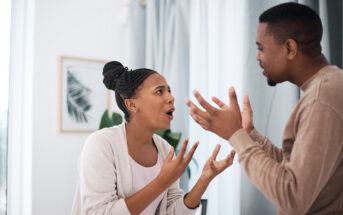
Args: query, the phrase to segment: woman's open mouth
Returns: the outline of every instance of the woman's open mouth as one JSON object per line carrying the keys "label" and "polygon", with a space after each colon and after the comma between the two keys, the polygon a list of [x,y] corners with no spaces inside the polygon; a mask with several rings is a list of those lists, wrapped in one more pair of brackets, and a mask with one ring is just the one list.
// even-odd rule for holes
{"label": "woman's open mouth", "polygon": [[172,120],[173,118],[173,113],[175,110],[175,108],[172,108],[166,112],[166,114],[169,120]]}

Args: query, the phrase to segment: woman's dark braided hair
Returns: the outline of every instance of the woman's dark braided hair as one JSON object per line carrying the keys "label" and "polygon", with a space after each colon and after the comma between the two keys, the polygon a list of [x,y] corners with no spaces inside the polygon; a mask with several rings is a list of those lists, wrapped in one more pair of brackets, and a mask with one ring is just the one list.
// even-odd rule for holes
{"label": "woman's dark braided hair", "polygon": [[138,88],[144,81],[147,78],[151,75],[158,73],[152,70],[143,68],[134,70],[128,70],[128,68],[123,66],[120,62],[115,61],[111,61],[106,64],[103,69],[103,78],[104,76],[103,82],[106,87],[111,90],[115,91],[115,96],[116,102],[119,108],[124,112],[126,121],[129,122],[130,118],[129,112],[125,104],[124,100],[134,97]]}

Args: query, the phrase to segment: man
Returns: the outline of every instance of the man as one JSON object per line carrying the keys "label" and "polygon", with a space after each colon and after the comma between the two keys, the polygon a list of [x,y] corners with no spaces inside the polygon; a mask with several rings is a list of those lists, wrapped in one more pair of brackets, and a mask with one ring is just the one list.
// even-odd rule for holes
{"label": "man", "polygon": [[215,108],[205,101],[198,92],[194,90],[194,95],[205,111],[201,110],[189,100],[186,100],[191,117],[205,129],[210,131],[229,141],[238,154],[240,162],[249,178],[271,201],[277,205],[279,214],[343,214],[343,92],[343,71],[335,66],[329,65],[321,51],[322,26],[320,18],[313,10],[306,6],[294,3],[285,3],[269,9],[262,14],[259,18],[256,43],[258,47],[257,58],[270,87],[287,80],[301,88],[303,94],[291,115],[284,131],[282,149],[277,148],[267,138],[262,136],[253,126],[252,113],[248,97],[244,96],[244,108],[241,114],[234,89],[230,87],[229,92],[230,107],[217,98],[212,99],[221,109]]}

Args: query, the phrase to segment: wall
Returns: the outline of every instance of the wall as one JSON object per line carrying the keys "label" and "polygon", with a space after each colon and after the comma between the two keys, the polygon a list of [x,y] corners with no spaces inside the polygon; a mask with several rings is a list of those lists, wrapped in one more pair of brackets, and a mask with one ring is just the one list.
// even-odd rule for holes
{"label": "wall", "polygon": [[34,57],[33,68],[34,72],[33,87],[33,130],[32,153],[32,215],[57,215],[70,214],[74,194],[77,181],[77,163],[84,141],[89,134],[76,133],[70,134],[58,133],[58,56],[63,55],[108,60],[118,60],[126,63],[128,56],[128,27],[122,22],[126,0],[100,0],[96,1],[90,0],[36,0],[34,18]]}

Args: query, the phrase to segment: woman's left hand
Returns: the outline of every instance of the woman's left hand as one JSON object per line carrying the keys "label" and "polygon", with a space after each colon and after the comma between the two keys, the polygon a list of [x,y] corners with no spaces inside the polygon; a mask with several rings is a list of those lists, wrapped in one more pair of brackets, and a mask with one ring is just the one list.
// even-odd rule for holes
{"label": "woman's left hand", "polygon": [[209,158],[204,166],[201,177],[202,178],[210,181],[223,171],[228,167],[232,165],[235,154],[235,152],[233,149],[231,152],[225,159],[218,161],[216,161],[216,158],[220,150],[221,145],[220,147],[219,143],[214,150],[210,158]]}

